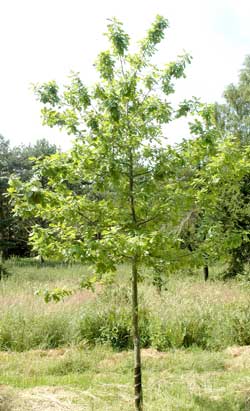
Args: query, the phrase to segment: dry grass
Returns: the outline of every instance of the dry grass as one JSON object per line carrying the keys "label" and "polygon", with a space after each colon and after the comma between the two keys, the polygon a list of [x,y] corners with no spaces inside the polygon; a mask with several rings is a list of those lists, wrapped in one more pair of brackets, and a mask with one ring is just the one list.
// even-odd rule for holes
{"label": "dry grass", "polygon": [[83,405],[77,404],[80,400],[80,394],[73,390],[55,387],[36,387],[36,388],[21,390],[5,388],[0,395],[0,410],[3,411],[82,411],[88,409]]}
{"label": "dry grass", "polygon": [[226,362],[225,366],[226,366],[227,369],[235,370],[239,370],[250,369],[250,346],[242,346],[240,347],[236,346],[232,346],[234,347],[230,347],[225,350],[226,354],[228,354],[229,358]]}
{"label": "dry grass", "polygon": [[[8,365],[1,364],[5,371],[5,375],[13,373],[16,368],[20,378],[15,380],[15,388],[11,388],[5,385],[0,388],[1,411],[133,411],[132,367],[133,352],[113,353],[109,349],[99,348],[94,350],[81,349],[81,356],[73,349],[62,352],[61,350],[49,351],[46,356],[43,351],[38,351],[16,354],[4,354],[4,358],[8,357]],[[145,411],[249,411],[250,375],[250,367],[242,367],[240,363],[236,364],[235,360],[248,355],[250,347],[233,347],[223,352],[217,353],[201,351],[190,351],[180,350],[161,353],[151,349],[143,350],[143,375],[145,406]],[[89,367],[79,372],[59,375],[51,375],[51,370],[68,362],[80,362],[89,360]],[[21,389],[23,379],[26,379],[26,387]],[[33,374],[29,372],[33,366]]]}

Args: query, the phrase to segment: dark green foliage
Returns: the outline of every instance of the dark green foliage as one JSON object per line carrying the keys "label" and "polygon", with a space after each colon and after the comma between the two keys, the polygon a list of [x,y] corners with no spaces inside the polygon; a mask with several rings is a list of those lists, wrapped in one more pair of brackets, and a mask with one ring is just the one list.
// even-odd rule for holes
{"label": "dark green foliage", "polygon": [[[250,144],[250,55],[246,56],[246,57],[239,75],[239,80],[237,84],[231,84],[227,86],[224,92],[225,104],[217,105],[216,108],[216,117],[218,126],[224,135],[228,133],[232,134],[240,143],[242,147],[249,146]],[[240,246],[231,250],[230,257],[229,267],[225,275],[225,278],[235,277],[238,274],[244,273],[245,264],[250,261],[250,235],[245,236]],[[242,194],[242,198],[245,205],[249,204],[250,192],[250,175],[246,175],[242,181],[240,189]],[[250,217],[245,214],[235,221],[235,228],[240,229],[245,232],[250,232]],[[225,218],[224,224],[227,224],[231,217],[229,213],[225,209]]]}
{"label": "dark green foliage", "polygon": [[[234,277],[238,274],[242,274],[245,272],[245,268],[246,264],[250,261],[250,234],[246,234],[250,232],[250,218],[249,213],[242,214],[235,222],[236,227],[243,231],[245,234],[239,247],[232,249],[230,253],[230,260],[228,269],[225,274],[225,278],[229,278]],[[246,175],[242,180],[240,187],[242,202],[243,206],[248,207],[250,199],[250,175]],[[227,214],[227,220],[231,219],[230,218],[230,214]]]}
{"label": "dark green foliage", "polygon": [[[114,349],[120,350],[133,348],[133,341],[131,331],[131,315],[129,310],[123,307],[121,309],[112,307],[103,311],[83,313],[79,324],[80,330],[80,338],[91,344],[97,344],[99,343],[111,345]],[[147,348],[150,344],[150,339],[148,327],[149,323],[149,313],[145,310],[140,310],[140,324],[141,346]]]}
{"label": "dark green foliage", "polygon": [[11,148],[8,140],[0,135],[0,251],[4,260],[5,259],[12,255],[27,256],[30,252],[30,248],[28,244],[28,238],[31,226],[34,221],[23,221],[20,217],[13,215],[12,206],[7,195],[8,184],[10,176],[14,174],[18,176],[23,181],[29,180],[33,175],[32,169],[34,162],[31,158],[35,159],[43,158],[56,152],[56,146],[49,144],[47,140],[43,139],[39,140],[33,145],[22,145],[17,147]]}
{"label": "dark green foliage", "polygon": [[3,265],[4,264],[0,262],[0,280],[4,279],[5,278],[9,277],[10,273],[11,274],[9,270]]}

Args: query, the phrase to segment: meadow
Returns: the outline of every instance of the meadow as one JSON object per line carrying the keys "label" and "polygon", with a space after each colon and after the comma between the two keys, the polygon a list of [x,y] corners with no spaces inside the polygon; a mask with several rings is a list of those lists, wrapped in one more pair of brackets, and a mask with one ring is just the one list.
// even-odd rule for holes
{"label": "meadow", "polygon": [[[97,284],[94,291],[79,288],[80,280],[87,276],[89,269],[80,265],[68,266],[50,265],[40,266],[36,263],[21,261],[9,261],[8,268],[14,274],[0,283],[0,411],[39,410],[133,410],[132,370],[133,366],[132,341],[130,329],[131,314],[130,303],[129,272],[127,266],[121,266],[113,284]],[[250,410],[250,326],[250,283],[247,276],[242,279],[224,282],[219,278],[220,269],[214,269],[208,282],[204,284],[201,272],[191,273],[180,272],[168,277],[160,295],[150,281],[150,272],[146,273],[144,281],[139,284],[140,294],[140,323],[143,352],[143,373],[145,410],[196,410]],[[51,290],[56,287],[64,287],[78,290],[72,295],[57,303],[45,303],[42,297],[36,295],[38,290]]]}

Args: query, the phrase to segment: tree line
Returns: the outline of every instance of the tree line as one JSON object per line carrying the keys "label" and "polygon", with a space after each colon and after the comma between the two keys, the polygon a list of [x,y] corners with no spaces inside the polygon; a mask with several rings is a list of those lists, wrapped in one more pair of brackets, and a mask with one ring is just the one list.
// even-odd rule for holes
{"label": "tree line", "polygon": [[29,244],[29,235],[31,232],[31,228],[34,223],[35,219],[24,220],[15,213],[7,195],[9,181],[12,175],[18,176],[22,182],[26,182],[32,179],[33,173],[32,167],[34,166],[36,159],[45,157],[55,153],[57,149],[55,145],[51,145],[46,139],[42,139],[33,144],[11,147],[9,141],[0,134],[0,246],[1,258],[4,260],[12,256],[28,257],[31,253],[31,248]]}

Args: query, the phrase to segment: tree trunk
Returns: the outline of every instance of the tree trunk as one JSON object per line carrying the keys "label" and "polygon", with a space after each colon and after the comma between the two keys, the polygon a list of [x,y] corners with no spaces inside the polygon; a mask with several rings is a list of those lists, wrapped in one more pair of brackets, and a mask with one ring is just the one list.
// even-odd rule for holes
{"label": "tree trunk", "polygon": [[[143,411],[142,381],[141,372],[141,356],[140,343],[138,313],[138,258],[136,254],[132,258],[132,324],[133,334],[134,356],[134,379],[135,411]],[[129,159],[129,192],[130,202],[131,218],[134,228],[136,228],[137,220],[135,204],[134,191],[134,168],[133,152],[130,148]]]}
{"label": "tree trunk", "polygon": [[141,366],[141,359],[140,338],[139,334],[138,313],[138,274],[137,259],[135,255],[132,262],[132,307],[133,329],[134,356],[134,383],[135,405],[135,411],[143,411],[143,402],[142,389]]}
{"label": "tree trunk", "polygon": [[204,275],[204,280],[207,281],[209,276],[209,270],[208,265],[206,265],[203,267]]}

